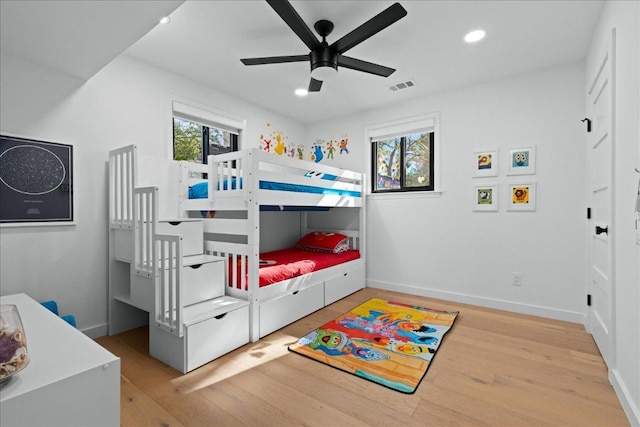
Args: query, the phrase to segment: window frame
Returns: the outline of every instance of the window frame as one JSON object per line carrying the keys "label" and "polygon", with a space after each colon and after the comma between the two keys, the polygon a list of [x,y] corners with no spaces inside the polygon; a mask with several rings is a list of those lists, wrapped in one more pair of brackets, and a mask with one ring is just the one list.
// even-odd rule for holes
{"label": "window frame", "polygon": [[[367,189],[367,195],[376,198],[383,198],[387,197],[395,199],[405,197],[439,197],[442,193],[440,177],[440,116],[437,112],[373,125],[366,128],[365,133],[369,170],[372,183]],[[433,133],[432,144],[432,167],[430,173],[432,177],[432,189],[405,187],[405,189],[375,190],[375,180],[377,176],[377,159],[375,155],[374,141],[409,135],[418,133]],[[402,174],[406,174],[403,169]]]}
{"label": "window frame", "polygon": [[[208,155],[210,154],[208,128],[215,128],[237,136],[230,141],[231,145],[232,151],[239,151],[243,146],[243,134],[246,127],[246,119],[237,118],[230,114],[219,112],[215,112],[210,107],[198,104],[192,101],[182,100],[176,100],[175,98],[170,100],[169,118],[168,122],[170,127],[167,134],[168,148],[167,154],[170,160],[174,160],[174,118],[177,118],[195,123],[202,127],[202,163],[206,165]],[[207,128],[207,135],[205,135],[205,128]]]}
{"label": "window frame", "polygon": [[[200,123],[191,119],[186,119],[177,115],[173,115],[172,122],[176,119],[187,121],[194,124],[199,125],[200,129],[201,141],[202,164],[208,164],[208,157],[211,151],[210,146],[210,131],[212,128],[226,132],[230,135],[229,146],[231,152],[239,151],[238,145],[239,136],[238,134],[216,126],[212,126]],[[173,128],[172,141],[172,159],[175,160],[175,147],[176,149],[175,140],[175,128]]]}
{"label": "window frame", "polygon": [[[434,191],[435,187],[434,176],[435,158],[434,160],[435,131],[425,131],[423,132],[417,132],[385,138],[373,138],[370,140],[371,148],[371,194],[377,194],[411,192],[419,192]],[[406,185],[407,178],[405,161],[406,155],[407,136],[418,133],[425,134],[431,134],[430,141],[430,146],[429,185],[417,186],[410,187]],[[377,168],[378,164],[377,159],[378,147],[377,142],[388,139],[395,139],[400,138],[400,154],[399,154],[401,169],[400,179],[401,183],[400,188],[377,189]]]}

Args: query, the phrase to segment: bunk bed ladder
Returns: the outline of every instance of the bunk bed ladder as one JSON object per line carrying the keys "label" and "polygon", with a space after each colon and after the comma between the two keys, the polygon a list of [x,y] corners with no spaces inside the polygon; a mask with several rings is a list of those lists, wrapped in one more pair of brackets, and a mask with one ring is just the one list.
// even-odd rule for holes
{"label": "bunk bed ladder", "polygon": [[155,285],[155,319],[157,327],[177,337],[183,337],[184,333],[182,300],[183,295],[182,270],[182,236],[156,234],[154,241],[154,249],[157,262]]}
{"label": "bunk bed ladder", "polygon": [[158,202],[158,187],[142,187],[133,189],[134,202],[133,200],[134,224],[134,250],[136,274],[151,279],[154,275],[153,271],[154,259],[153,241],[156,227],[158,220],[157,216],[159,211]]}

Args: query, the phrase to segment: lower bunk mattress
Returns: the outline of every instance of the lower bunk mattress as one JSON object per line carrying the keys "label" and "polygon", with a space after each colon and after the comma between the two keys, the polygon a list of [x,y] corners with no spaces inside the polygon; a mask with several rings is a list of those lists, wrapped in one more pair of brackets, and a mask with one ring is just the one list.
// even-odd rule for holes
{"label": "lower bunk mattress", "polygon": [[[349,250],[339,253],[333,253],[317,252],[306,250],[302,250],[294,247],[285,249],[268,252],[260,254],[259,281],[259,286],[263,287],[309,273],[348,262],[360,258],[360,250]],[[236,277],[241,277],[241,263],[237,263],[237,270]],[[233,274],[230,270],[230,276]],[[231,263],[229,263],[231,270]]]}

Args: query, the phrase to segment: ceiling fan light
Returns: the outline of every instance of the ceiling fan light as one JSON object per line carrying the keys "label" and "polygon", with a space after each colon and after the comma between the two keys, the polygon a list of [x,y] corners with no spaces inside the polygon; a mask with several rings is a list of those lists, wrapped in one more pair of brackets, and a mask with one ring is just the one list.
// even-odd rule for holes
{"label": "ceiling fan light", "polygon": [[319,66],[311,71],[311,77],[322,82],[331,80],[336,77],[338,72],[337,69],[330,66]]}
{"label": "ceiling fan light", "polygon": [[465,35],[464,40],[468,43],[473,43],[477,42],[481,40],[485,37],[486,34],[484,30],[475,30],[470,32]]}

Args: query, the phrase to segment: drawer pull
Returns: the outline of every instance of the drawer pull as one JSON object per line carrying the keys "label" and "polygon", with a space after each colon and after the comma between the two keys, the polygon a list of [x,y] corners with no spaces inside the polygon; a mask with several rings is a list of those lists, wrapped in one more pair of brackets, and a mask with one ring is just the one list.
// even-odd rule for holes
{"label": "drawer pull", "polygon": [[190,268],[195,269],[197,269],[201,267],[202,265],[203,264],[199,264],[195,265],[191,265]]}
{"label": "drawer pull", "polygon": [[224,313],[217,316],[215,316],[214,315],[215,319],[219,320],[225,317],[228,313]]}
{"label": "drawer pull", "polygon": [[348,274],[349,273],[344,273],[345,278]]}
{"label": "drawer pull", "polygon": [[168,222],[168,223],[173,226],[177,226],[177,225],[181,224],[181,221],[172,221]]}
{"label": "drawer pull", "polygon": [[291,294],[294,295],[298,294],[299,291],[296,291]]}

